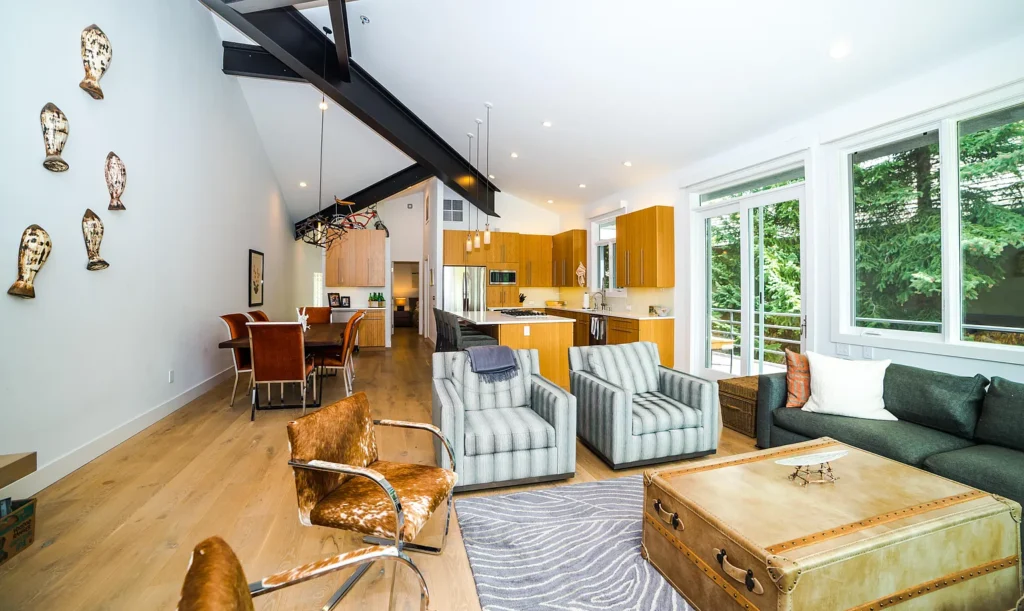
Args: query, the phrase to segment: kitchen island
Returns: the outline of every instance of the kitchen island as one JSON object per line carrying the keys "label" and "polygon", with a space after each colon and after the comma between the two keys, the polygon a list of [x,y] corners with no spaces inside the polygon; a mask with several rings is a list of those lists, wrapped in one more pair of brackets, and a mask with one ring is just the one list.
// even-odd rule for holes
{"label": "kitchen island", "polygon": [[564,388],[569,389],[569,375],[568,348],[573,345],[573,333],[574,321],[563,317],[543,315],[533,316],[513,316],[496,311],[452,312],[455,316],[497,340],[499,344],[514,349],[536,349],[539,353],[541,375]]}

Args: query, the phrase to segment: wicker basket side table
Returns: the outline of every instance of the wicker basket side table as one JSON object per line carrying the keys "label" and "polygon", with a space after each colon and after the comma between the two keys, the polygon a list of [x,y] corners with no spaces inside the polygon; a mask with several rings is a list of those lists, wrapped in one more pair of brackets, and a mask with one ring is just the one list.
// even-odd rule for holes
{"label": "wicker basket side table", "polygon": [[758,376],[746,376],[720,380],[718,384],[721,414],[724,426],[750,437],[756,437],[756,423]]}

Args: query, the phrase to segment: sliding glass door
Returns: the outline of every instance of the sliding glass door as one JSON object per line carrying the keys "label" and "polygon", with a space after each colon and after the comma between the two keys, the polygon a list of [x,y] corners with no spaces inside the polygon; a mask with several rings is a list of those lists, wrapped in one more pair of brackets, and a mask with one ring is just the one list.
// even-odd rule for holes
{"label": "sliding glass door", "polygon": [[784,349],[803,351],[805,322],[802,306],[802,281],[800,228],[803,185],[797,184],[744,196],[697,212],[704,224],[706,265],[705,269],[704,368],[719,375],[752,375],[785,370]]}

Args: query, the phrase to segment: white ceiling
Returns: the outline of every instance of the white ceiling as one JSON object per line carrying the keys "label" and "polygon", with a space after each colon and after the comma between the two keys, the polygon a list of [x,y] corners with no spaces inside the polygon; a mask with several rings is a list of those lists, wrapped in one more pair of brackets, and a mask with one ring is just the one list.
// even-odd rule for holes
{"label": "white ceiling", "polygon": [[[892,84],[955,57],[1024,32],[1024,3],[1020,0],[859,0],[855,2],[816,0],[717,0],[713,2],[654,0],[520,0],[513,2],[454,0],[363,0],[347,4],[354,59],[460,152],[466,150],[466,131],[475,131],[474,118],[484,118],[483,101],[494,102],[490,169],[499,188],[540,205],[553,198],[557,206],[582,204],[662,175],[696,160]],[[290,204],[289,185],[303,178],[313,186],[318,133],[307,124],[318,119],[316,95],[309,86],[242,80],[246,96]],[[329,126],[337,194],[343,196],[409,164],[402,154],[351,118]],[[853,52],[841,62],[829,57],[829,47],[839,39],[848,40]],[[303,10],[315,24],[330,24],[326,7]],[[345,114],[333,104],[329,116]],[[222,34],[233,31],[220,23]]]}

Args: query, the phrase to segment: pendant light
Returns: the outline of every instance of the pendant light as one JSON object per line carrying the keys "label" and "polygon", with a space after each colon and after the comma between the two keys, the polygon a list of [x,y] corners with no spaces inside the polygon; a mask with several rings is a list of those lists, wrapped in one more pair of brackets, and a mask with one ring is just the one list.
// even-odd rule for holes
{"label": "pendant light", "polygon": [[476,119],[477,126],[476,147],[476,161],[477,176],[475,179],[475,183],[477,199],[477,203],[475,207],[476,211],[476,231],[474,237],[474,249],[481,249],[481,234],[479,230],[479,207],[480,179],[479,172],[480,140],[480,127],[483,121],[479,119]]}
{"label": "pendant light", "polygon": [[[486,128],[487,144],[485,151],[486,151],[486,161],[485,176],[490,176],[489,169],[490,128],[490,111],[493,105],[489,102],[485,102],[487,124]],[[488,246],[491,242],[491,233],[489,223],[489,213],[486,216],[485,228],[483,236],[483,243]]]}
{"label": "pendant light", "polygon": [[[473,243],[471,231],[469,230],[468,213],[468,209],[464,208],[466,212],[467,227],[466,248],[466,253],[472,253],[473,249]],[[473,139],[474,137],[472,133],[467,133],[469,143],[467,159],[471,162],[472,158]]]}

